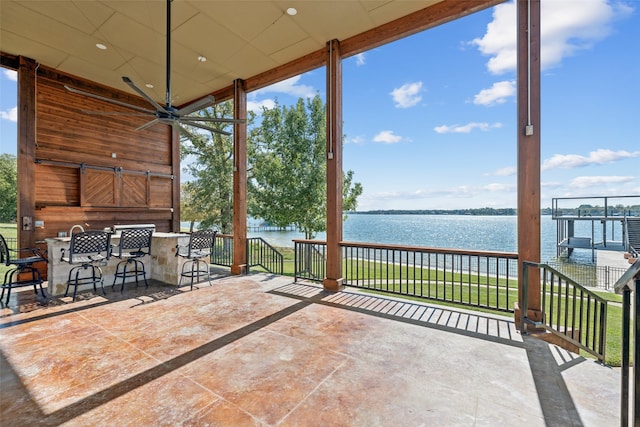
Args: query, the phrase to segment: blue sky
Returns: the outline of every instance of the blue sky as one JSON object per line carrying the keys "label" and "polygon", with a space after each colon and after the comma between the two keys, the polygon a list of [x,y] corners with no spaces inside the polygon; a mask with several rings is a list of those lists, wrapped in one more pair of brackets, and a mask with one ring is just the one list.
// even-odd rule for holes
{"label": "blue sky", "polygon": [[[517,147],[515,69],[515,5],[510,2],[347,59],[343,62],[344,84],[344,169],[355,171],[355,180],[363,183],[364,191],[359,201],[359,210],[384,209],[439,209],[517,206],[516,181]],[[640,35],[640,0],[542,0],[542,118],[540,127],[542,151],[542,207],[550,206],[552,197],[640,195],[640,146],[635,131],[640,111],[640,57],[637,46]],[[324,69],[318,69],[249,95],[248,107],[255,110],[273,105],[275,98],[281,105],[293,103],[301,96],[324,95],[325,78]],[[15,152],[15,76],[4,72],[0,78],[0,135],[3,152]]]}

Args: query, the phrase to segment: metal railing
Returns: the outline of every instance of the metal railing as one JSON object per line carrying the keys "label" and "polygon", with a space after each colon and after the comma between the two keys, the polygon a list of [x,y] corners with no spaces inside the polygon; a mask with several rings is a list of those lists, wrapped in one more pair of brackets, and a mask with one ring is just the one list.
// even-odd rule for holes
{"label": "metal railing", "polygon": [[7,246],[10,250],[14,250],[18,249],[18,247],[17,238],[13,237],[5,237],[5,239]]}
{"label": "metal railing", "polygon": [[[524,261],[523,282],[520,330],[526,332],[527,325],[532,325],[537,328],[542,328],[551,333],[604,361],[605,357],[607,306],[607,301],[592,291],[547,264]],[[538,322],[528,319],[527,315],[530,280],[530,271],[533,267],[540,270],[540,282],[542,319]]]}
{"label": "metal railing", "polygon": [[309,240],[294,240],[294,276],[295,280],[299,279],[303,279],[315,281],[322,281],[326,274],[326,243],[324,242]]}
{"label": "metal railing", "polygon": [[[284,256],[275,248],[261,238],[255,237],[247,239],[247,273],[251,267],[260,267],[271,273],[278,274],[283,274],[284,270]],[[233,239],[233,235],[225,234],[217,234],[211,256],[211,264],[219,265],[229,267],[233,266],[233,252],[234,248]]]}
{"label": "metal railing", "polygon": [[212,253],[210,259],[211,264],[229,267],[233,266],[233,235],[217,233],[214,242]]}
{"label": "metal railing", "polygon": [[548,261],[547,264],[562,273],[584,286],[592,288],[599,288],[607,290],[613,289],[614,285],[621,276],[626,272],[625,268],[606,266],[602,266],[582,264]]}
{"label": "metal railing", "polygon": [[[342,242],[343,274],[345,285],[388,293],[417,297],[444,302],[460,304],[508,312],[513,312],[513,306],[517,299],[517,254],[513,253],[489,252],[366,243]],[[325,241],[295,240],[295,278],[320,281],[325,277]]]}
{"label": "metal railing", "polygon": [[[623,276],[619,279],[614,288],[616,293],[623,295],[622,333],[621,388],[621,426],[628,427],[631,413],[632,425],[636,426],[640,424],[640,400],[637,393],[640,389],[640,370],[637,366],[640,362],[640,295],[638,291],[640,286],[640,261],[636,260]],[[634,366],[632,382],[630,380],[630,366]],[[631,347],[633,343],[633,358],[630,360]],[[634,301],[632,305],[632,293],[634,293]],[[632,315],[632,306],[635,310]]]}
{"label": "metal railing", "polygon": [[275,248],[268,243],[263,239],[259,237],[247,238],[247,264],[248,268],[255,267],[260,267],[271,273],[283,275],[284,270],[284,256]]}

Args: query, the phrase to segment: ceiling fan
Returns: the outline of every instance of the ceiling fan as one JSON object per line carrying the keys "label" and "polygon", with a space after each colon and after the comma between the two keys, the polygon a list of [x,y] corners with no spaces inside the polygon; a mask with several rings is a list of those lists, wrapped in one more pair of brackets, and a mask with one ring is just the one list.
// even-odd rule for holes
{"label": "ceiling fan", "polygon": [[70,92],[82,95],[138,111],[137,113],[84,111],[89,114],[104,115],[149,116],[156,117],[139,127],[135,130],[142,130],[158,124],[166,124],[175,127],[186,125],[225,135],[231,135],[230,133],[207,125],[206,123],[245,123],[244,119],[234,119],[190,116],[190,114],[213,105],[215,100],[213,96],[209,95],[193,102],[179,109],[175,108],[171,103],[171,4],[173,0],[167,0],[167,13],[166,26],[167,30],[166,41],[166,100],[164,105],[160,104],[138,87],[130,78],[123,76],[122,80],[156,109],[154,110],[130,104],[81,90],[65,85],[64,87]]}

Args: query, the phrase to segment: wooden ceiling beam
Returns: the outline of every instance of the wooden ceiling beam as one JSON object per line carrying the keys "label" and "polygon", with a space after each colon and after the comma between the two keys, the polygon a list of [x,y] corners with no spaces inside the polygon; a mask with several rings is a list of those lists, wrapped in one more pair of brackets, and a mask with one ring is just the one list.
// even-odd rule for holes
{"label": "wooden ceiling beam", "polygon": [[[365,32],[341,41],[342,58],[346,58],[425,30],[451,21],[501,3],[507,0],[443,0],[443,1]],[[326,49],[322,48],[290,62],[249,78],[245,79],[246,91],[249,92],[257,90],[286,79],[307,72],[325,65]],[[210,94],[215,97],[217,102],[222,102],[233,98],[234,94],[233,84]]]}
{"label": "wooden ceiling beam", "polygon": [[342,53],[342,58],[349,57],[417,33],[471,14],[506,1],[507,0],[445,0],[367,31],[341,41]]}

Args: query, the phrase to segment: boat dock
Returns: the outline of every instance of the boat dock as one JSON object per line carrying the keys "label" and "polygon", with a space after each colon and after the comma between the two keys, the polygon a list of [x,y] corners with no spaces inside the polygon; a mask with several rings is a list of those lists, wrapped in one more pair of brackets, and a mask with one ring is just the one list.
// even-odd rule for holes
{"label": "boat dock", "polygon": [[596,260],[596,251],[612,251],[637,253],[640,249],[640,195],[632,196],[598,197],[580,197],[558,198],[552,199],[552,217],[557,223],[557,257],[570,257],[575,249],[592,250],[592,262]]}

